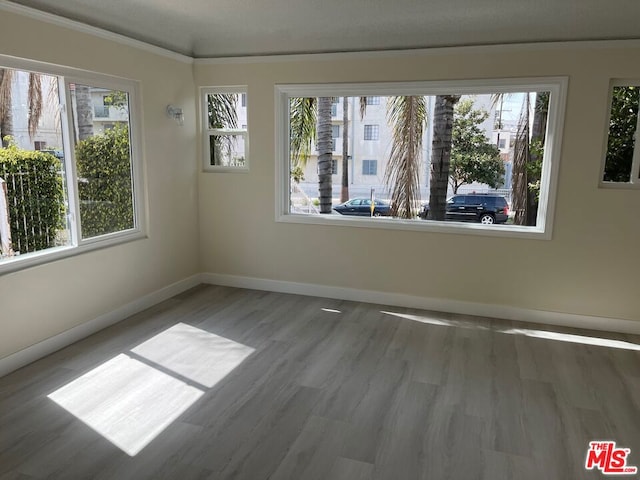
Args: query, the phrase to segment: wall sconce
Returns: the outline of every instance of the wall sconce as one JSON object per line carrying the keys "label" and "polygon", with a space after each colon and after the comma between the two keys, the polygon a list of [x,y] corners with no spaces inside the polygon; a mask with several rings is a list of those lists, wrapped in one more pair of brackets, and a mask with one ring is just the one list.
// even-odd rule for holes
{"label": "wall sconce", "polygon": [[179,107],[176,107],[172,105],[167,105],[166,109],[167,115],[171,118],[175,120],[178,125],[183,126],[184,122],[184,116],[183,109]]}

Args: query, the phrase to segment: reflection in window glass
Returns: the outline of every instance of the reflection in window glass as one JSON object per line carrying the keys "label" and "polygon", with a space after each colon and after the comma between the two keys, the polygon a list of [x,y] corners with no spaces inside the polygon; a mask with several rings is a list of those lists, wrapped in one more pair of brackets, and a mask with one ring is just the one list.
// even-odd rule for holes
{"label": "reflection in window glass", "polygon": [[224,167],[245,167],[244,142],[244,135],[229,135],[210,135],[210,152],[211,154],[210,165]]}

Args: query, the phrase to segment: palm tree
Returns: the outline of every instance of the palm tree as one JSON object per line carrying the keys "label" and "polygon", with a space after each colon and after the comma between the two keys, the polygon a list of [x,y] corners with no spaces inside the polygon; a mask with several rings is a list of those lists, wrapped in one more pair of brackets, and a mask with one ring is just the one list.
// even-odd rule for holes
{"label": "palm tree", "polygon": [[437,95],[435,99],[431,164],[430,195],[428,220],[445,220],[446,200],[449,178],[449,172],[452,142],[452,134],[455,104],[460,100],[461,95]]}
{"label": "palm tree", "polygon": [[78,141],[84,140],[93,136],[94,133],[93,128],[93,107],[91,99],[91,87],[83,85],[76,84],[73,91],[75,97],[78,133]]}
{"label": "palm tree", "polygon": [[331,213],[332,207],[332,167],[331,163],[332,157],[333,146],[331,119],[331,113],[332,97],[318,97],[317,126],[317,137],[319,190],[320,212],[322,214]]}
{"label": "palm tree", "polygon": [[8,145],[8,139],[5,140],[5,137],[12,136],[14,135],[13,129],[12,106],[12,92],[13,70],[7,69],[0,69],[0,134],[1,146],[6,148]]}
{"label": "palm tree", "polygon": [[[14,71],[10,69],[0,69],[0,139],[2,139],[2,146],[7,147],[8,145],[4,138],[8,136],[14,136],[14,132],[12,108],[12,102]],[[28,132],[31,139],[35,134],[43,112],[42,78],[39,74],[31,72],[28,78]]]}
{"label": "palm tree", "polygon": [[342,164],[341,189],[340,202],[342,203],[349,200],[349,194],[348,151],[348,136],[347,134],[349,126],[348,108],[349,100],[346,96],[343,99],[343,111],[342,152]]}
{"label": "palm tree", "polygon": [[331,111],[332,97],[299,97],[291,99],[290,106],[290,143],[291,169],[305,165],[310,155],[312,142],[317,139],[319,188],[320,213],[331,213],[332,201],[331,162],[332,158],[333,144],[331,122]]}
{"label": "palm tree", "polygon": [[419,174],[422,152],[422,139],[427,117],[425,96],[397,96],[388,98],[387,111],[388,122],[392,127],[393,143],[391,149],[389,161],[385,174],[385,183],[391,190],[391,216],[409,219],[414,218],[414,211],[420,200]]}

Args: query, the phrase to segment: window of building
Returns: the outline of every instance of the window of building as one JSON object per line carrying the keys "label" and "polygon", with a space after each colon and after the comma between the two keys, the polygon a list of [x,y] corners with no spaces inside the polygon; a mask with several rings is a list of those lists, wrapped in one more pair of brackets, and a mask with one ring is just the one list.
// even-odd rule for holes
{"label": "window of building", "polygon": [[377,160],[363,160],[362,163],[362,175],[377,175]]}
{"label": "window of building", "polygon": [[332,125],[332,138],[335,139],[340,137],[340,126],[338,125]]}
{"label": "window of building", "polygon": [[245,105],[247,100],[246,87],[213,87],[201,89],[202,107],[204,166],[205,171],[227,172],[232,171],[248,171],[249,166],[248,145],[248,130],[246,126],[246,110],[238,108],[244,99]]}
{"label": "window of building", "polygon": [[333,117],[337,117],[337,104],[332,104],[331,107],[331,116]]}
{"label": "window of building", "polygon": [[332,159],[331,161],[331,165],[332,175],[337,175],[338,173],[338,160]]}
{"label": "window of building", "polygon": [[241,96],[241,105],[242,107],[246,107],[246,102],[247,98],[246,97],[246,93],[242,93]]}
{"label": "window of building", "polygon": [[640,80],[636,82],[620,81],[612,82],[610,97],[610,103],[606,149],[603,168],[602,185],[619,187],[640,188],[640,148],[637,143],[640,138],[640,115],[638,114],[640,101]]}
{"label": "window of building", "polygon": [[379,140],[379,125],[364,125],[364,140]]}
{"label": "window of building", "polygon": [[379,96],[376,96],[372,97],[366,97],[366,105],[380,105],[380,98]]}
{"label": "window of building", "polygon": [[[137,123],[138,108],[137,83],[91,73],[84,77],[79,71],[0,56],[0,76],[11,76],[8,96],[0,101],[12,103],[12,109],[1,108],[5,116],[0,121],[0,136],[10,136],[0,149],[0,239],[0,272],[15,270],[80,252],[142,237],[144,233],[143,183]],[[118,112],[118,121],[111,130],[106,130],[94,113],[94,99],[100,101],[106,96]],[[33,118],[27,102],[17,101],[21,92],[28,92],[29,76],[39,76],[39,90],[36,95],[42,101],[38,119]],[[40,139],[31,147],[28,126],[31,120],[37,120],[38,129],[32,134]],[[37,190],[37,201],[32,197]]]}
{"label": "window of building", "polygon": [[[277,217],[279,221],[298,223],[319,223],[327,225],[346,225],[529,238],[551,238],[567,81],[564,77],[552,78],[392,83],[289,85],[277,87]],[[402,125],[364,123],[359,115],[353,114],[349,132],[340,132],[350,137],[350,156],[362,165],[361,170],[349,170],[350,198],[371,197],[389,206],[389,215],[374,218],[309,212],[297,206],[304,205],[305,197],[320,199],[319,186],[306,185],[307,191],[298,198],[291,179],[307,141],[299,132],[313,131],[316,125],[330,120],[317,118],[317,110],[309,119],[310,128],[291,127],[290,119],[300,119],[295,111],[296,105],[315,105],[315,99],[346,96],[350,105],[359,105],[361,97],[379,97],[381,107],[425,112],[423,117],[399,131],[423,132],[408,139],[394,139],[393,129]],[[501,153],[495,140],[500,130],[488,119],[501,116],[503,124],[513,125],[514,148]],[[324,187],[322,195],[333,195],[342,188],[335,179],[330,194]],[[316,162],[320,159],[309,149],[307,161]],[[396,122],[416,117],[396,115]],[[438,181],[444,188],[430,190]],[[363,139],[379,139],[372,143]]]}
{"label": "window of building", "polygon": [[500,149],[504,149],[506,146],[506,139],[504,138],[500,138],[498,141],[498,148]]}

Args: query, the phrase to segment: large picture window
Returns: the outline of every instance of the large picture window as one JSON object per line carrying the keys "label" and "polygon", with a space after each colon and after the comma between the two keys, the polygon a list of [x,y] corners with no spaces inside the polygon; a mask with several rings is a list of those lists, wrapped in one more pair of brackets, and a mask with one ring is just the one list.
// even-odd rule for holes
{"label": "large picture window", "polygon": [[[278,111],[277,159],[279,192],[276,218],[280,221],[454,232],[550,238],[566,89],[566,78],[503,79],[502,80],[334,85],[277,85]],[[347,150],[337,154],[331,150],[332,127],[330,105],[337,100],[348,108],[342,129],[347,137]],[[331,179],[331,162],[337,161],[347,166],[348,199],[373,199],[380,208],[360,212],[343,206],[345,177]],[[302,207],[310,201],[319,206],[317,212]],[[369,98],[378,98],[380,103],[372,104]]]}
{"label": "large picture window", "polygon": [[136,83],[93,74],[78,76],[77,70],[67,72],[63,67],[55,72],[36,63],[0,57],[0,135],[2,142],[0,153],[0,273],[17,269],[86,250],[143,236],[142,183],[137,134],[134,123],[137,87]]}

